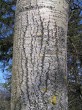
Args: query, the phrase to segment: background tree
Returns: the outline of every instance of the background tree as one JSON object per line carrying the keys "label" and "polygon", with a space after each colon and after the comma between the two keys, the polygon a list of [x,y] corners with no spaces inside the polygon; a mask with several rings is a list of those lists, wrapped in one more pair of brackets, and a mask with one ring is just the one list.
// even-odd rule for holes
{"label": "background tree", "polygon": [[4,84],[5,88],[6,86],[9,91],[10,89],[10,85],[9,87],[10,83],[11,76],[10,72],[12,67],[11,59],[12,61],[12,52],[13,40],[14,26],[14,22],[15,14],[14,16],[15,8],[15,2],[17,1],[13,0],[0,0],[0,60],[1,64],[4,64],[1,66],[0,64],[1,69],[2,68],[3,72],[6,71],[7,75],[6,74],[2,74],[4,75],[6,79],[5,78],[6,83]]}
{"label": "background tree", "polygon": [[69,92],[69,109],[72,110],[81,110],[82,108],[82,48],[81,50],[82,46],[82,25],[81,21],[82,17],[81,11],[82,13],[82,1],[80,0],[80,3],[79,0],[72,0],[70,4],[70,15],[69,19],[68,32],[68,76]]}

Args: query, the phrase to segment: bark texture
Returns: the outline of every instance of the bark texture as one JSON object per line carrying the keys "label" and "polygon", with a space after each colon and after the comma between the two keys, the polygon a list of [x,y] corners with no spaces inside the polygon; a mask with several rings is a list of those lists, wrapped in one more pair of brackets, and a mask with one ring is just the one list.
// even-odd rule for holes
{"label": "bark texture", "polygon": [[68,110],[67,92],[66,83],[66,77],[67,69],[66,65],[67,47],[67,33],[68,13],[68,4],[66,0],[17,0],[17,4],[15,30],[14,40],[13,55],[13,67],[12,88],[12,93],[11,110]]}

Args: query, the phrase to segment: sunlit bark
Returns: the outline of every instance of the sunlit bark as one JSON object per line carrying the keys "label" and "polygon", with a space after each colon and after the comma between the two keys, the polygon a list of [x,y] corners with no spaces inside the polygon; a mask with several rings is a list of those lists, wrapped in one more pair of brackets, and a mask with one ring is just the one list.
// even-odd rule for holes
{"label": "sunlit bark", "polygon": [[67,43],[67,34],[68,14],[68,4],[66,0],[17,0],[17,8],[16,12],[15,29],[14,41],[13,58],[13,67],[12,88],[12,93],[11,110],[68,110],[67,92],[66,83],[66,77],[67,69],[66,65]]}

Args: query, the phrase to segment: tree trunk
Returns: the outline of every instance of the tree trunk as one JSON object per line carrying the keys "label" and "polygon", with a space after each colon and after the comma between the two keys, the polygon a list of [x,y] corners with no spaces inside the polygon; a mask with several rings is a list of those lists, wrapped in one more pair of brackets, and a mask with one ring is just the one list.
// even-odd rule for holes
{"label": "tree trunk", "polygon": [[13,66],[12,87],[12,93],[11,106],[11,110],[68,110],[67,92],[66,81],[66,77],[67,69],[66,65],[67,49],[67,34],[68,14],[68,4],[66,0],[17,0],[17,8],[16,12],[15,31],[14,39],[13,60]]}

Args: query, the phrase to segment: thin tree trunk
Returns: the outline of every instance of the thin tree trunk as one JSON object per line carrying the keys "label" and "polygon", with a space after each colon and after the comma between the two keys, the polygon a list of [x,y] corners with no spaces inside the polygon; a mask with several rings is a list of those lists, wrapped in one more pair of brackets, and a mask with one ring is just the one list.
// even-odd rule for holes
{"label": "thin tree trunk", "polygon": [[13,66],[12,87],[12,95],[11,106],[11,110],[68,110],[67,92],[66,81],[66,77],[67,69],[66,65],[67,43],[67,34],[68,14],[68,4],[66,0],[17,0],[17,8],[16,12],[15,31],[14,39],[13,60]]}

